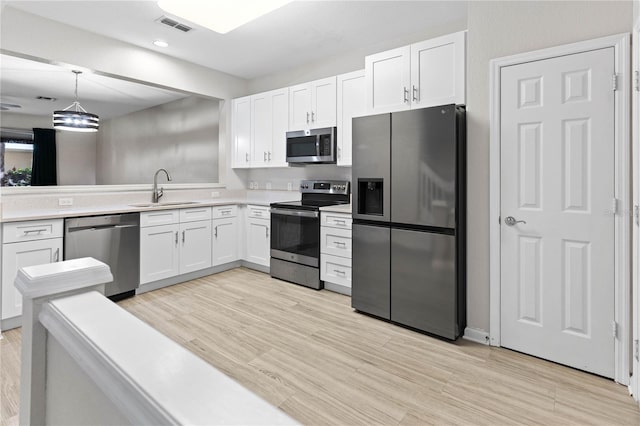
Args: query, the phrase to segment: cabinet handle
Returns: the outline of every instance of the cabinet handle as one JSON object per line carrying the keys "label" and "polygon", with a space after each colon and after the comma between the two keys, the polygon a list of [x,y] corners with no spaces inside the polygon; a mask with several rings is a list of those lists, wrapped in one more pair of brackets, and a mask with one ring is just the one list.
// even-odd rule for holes
{"label": "cabinet handle", "polygon": [[309,112],[307,112],[306,115],[306,121],[308,125],[309,122]]}
{"label": "cabinet handle", "polygon": [[408,103],[409,101],[409,91],[406,86],[405,88],[404,86],[404,103]]}
{"label": "cabinet handle", "polygon": [[215,226],[214,231],[214,235],[216,239],[218,236],[218,226]]}
{"label": "cabinet handle", "polygon": [[185,232],[187,232],[183,230],[182,233],[182,242],[184,245],[185,241]]}
{"label": "cabinet handle", "polygon": [[266,234],[266,238],[270,237],[269,236],[269,229],[266,225],[265,228]]}
{"label": "cabinet handle", "polygon": [[346,243],[344,242],[339,242],[337,241],[333,243],[335,244],[335,245],[339,247],[345,247],[346,245]]}
{"label": "cabinet handle", "polygon": [[339,146],[337,149],[338,159],[342,158],[341,157],[341,149]]}
{"label": "cabinet handle", "polygon": [[315,122],[315,114],[312,110],[311,115],[311,119],[312,123]]}
{"label": "cabinet handle", "polygon": [[346,221],[344,220],[342,220],[334,219],[334,223],[337,224],[346,225]]}
{"label": "cabinet handle", "polygon": [[54,256],[54,262],[59,262],[59,261],[60,255],[59,257],[60,252],[60,248],[56,248],[56,250]]}
{"label": "cabinet handle", "polygon": [[347,274],[345,272],[340,270],[334,269],[334,271],[336,274],[343,275],[343,276]]}
{"label": "cabinet handle", "polygon": [[268,161],[270,162],[272,158],[271,157],[272,155],[270,151],[268,153]]}
{"label": "cabinet handle", "polygon": [[245,161],[248,162],[249,160],[249,155],[247,152],[245,155]]}
{"label": "cabinet handle", "polygon": [[263,159],[264,162],[268,161],[267,160],[267,152],[264,152]]}
{"label": "cabinet handle", "polygon": [[412,87],[412,100],[415,102],[419,101],[418,100],[418,90],[416,86],[414,84]]}
{"label": "cabinet handle", "polygon": [[254,211],[254,215],[257,216],[262,216],[262,211]]}
{"label": "cabinet handle", "polygon": [[220,212],[222,213],[220,214],[224,215],[228,215],[232,212],[229,210],[224,210]]}
{"label": "cabinet handle", "polygon": [[41,228],[43,229],[39,229],[25,230],[23,231],[25,235],[26,236],[27,236],[32,233],[36,233],[41,234],[39,233],[44,232],[48,230],[45,228]]}
{"label": "cabinet handle", "polygon": [[177,247],[178,243],[178,231],[176,231],[175,234],[175,244]]}

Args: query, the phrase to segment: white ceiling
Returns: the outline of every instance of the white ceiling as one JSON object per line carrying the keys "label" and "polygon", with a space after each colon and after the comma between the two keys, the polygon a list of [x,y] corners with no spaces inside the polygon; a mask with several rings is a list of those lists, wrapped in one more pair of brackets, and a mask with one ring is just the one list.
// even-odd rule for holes
{"label": "white ceiling", "polygon": [[[429,26],[440,26],[466,19],[466,1],[295,1],[226,34],[219,34],[187,22],[194,30],[186,34],[154,21],[164,14],[154,1],[29,1],[3,0],[4,4],[53,20],[159,52],[247,79],[264,76],[315,61],[323,57],[343,54],[353,50],[421,33]],[[158,48],[152,45],[154,39],[162,39],[171,43],[168,48]]]}
{"label": "white ceiling", "polygon": [[[10,112],[35,115],[51,115],[52,111],[66,108],[74,101],[75,75],[67,68],[6,55],[0,55],[0,102],[20,105],[22,108],[10,108]],[[132,82],[108,77],[88,72],[79,75],[78,86],[79,103],[89,112],[97,114],[103,119],[112,118],[182,98],[188,95]],[[35,99],[39,96],[58,98],[55,102]]]}

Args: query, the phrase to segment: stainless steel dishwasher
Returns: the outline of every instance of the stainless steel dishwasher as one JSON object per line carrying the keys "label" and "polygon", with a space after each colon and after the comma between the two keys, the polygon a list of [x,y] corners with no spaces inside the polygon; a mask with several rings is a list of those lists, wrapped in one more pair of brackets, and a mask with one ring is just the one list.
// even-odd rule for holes
{"label": "stainless steel dishwasher", "polygon": [[105,295],[113,300],[117,300],[134,295],[139,283],[139,213],[128,213],[124,214],[73,218],[65,219],[64,260],[86,257],[93,257],[110,266],[114,281],[105,285]]}

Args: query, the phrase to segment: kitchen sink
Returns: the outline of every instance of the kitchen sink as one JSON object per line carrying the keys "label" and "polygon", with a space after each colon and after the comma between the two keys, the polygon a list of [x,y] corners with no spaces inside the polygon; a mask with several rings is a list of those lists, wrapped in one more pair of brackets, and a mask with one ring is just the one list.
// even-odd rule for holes
{"label": "kitchen sink", "polygon": [[130,204],[130,206],[135,207],[160,207],[178,205],[185,205],[198,204],[201,202],[195,201],[176,201],[175,202],[171,202],[149,203],[140,203]]}

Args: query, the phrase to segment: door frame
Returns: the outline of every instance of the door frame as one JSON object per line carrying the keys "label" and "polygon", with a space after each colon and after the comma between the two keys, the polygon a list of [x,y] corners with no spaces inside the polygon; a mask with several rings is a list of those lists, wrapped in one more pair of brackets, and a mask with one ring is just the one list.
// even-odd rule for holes
{"label": "door frame", "polygon": [[631,194],[630,87],[630,33],[624,33],[596,39],[558,46],[490,60],[490,217],[489,224],[490,246],[490,307],[489,344],[493,346],[501,346],[500,326],[501,254],[500,222],[501,202],[500,178],[501,168],[500,114],[501,108],[500,80],[502,67],[515,65],[611,47],[614,48],[614,68],[617,75],[617,89],[614,100],[615,108],[614,128],[615,184],[615,196],[618,200],[617,213],[614,218],[615,247],[614,262],[615,277],[614,281],[615,319],[617,323],[617,336],[615,340],[615,370],[614,381],[629,385],[630,350],[631,276]]}
{"label": "door frame", "polygon": [[[640,360],[637,353],[640,336],[640,222],[638,207],[640,202],[640,166],[640,83],[638,74],[635,74],[632,100],[632,132],[633,172],[633,202],[634,206],[633,243],[632,251],[633,255],[632,282],[632,292],[633,296],[632,307],[633,340],[634,346],[632,354],[632,369],[633,373],[630,385],[630,389],[635,400],[640,402]],[[634,26],[632,38],[633,42],[633,50],[632,54],[633,62],[633,73],[638,73],[640,69],[640,19],[637,19]]]}

